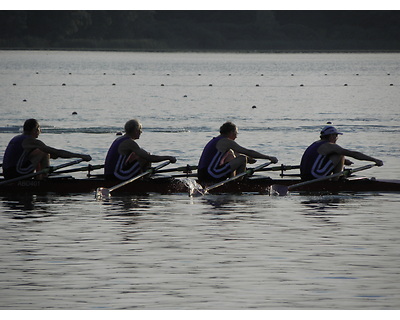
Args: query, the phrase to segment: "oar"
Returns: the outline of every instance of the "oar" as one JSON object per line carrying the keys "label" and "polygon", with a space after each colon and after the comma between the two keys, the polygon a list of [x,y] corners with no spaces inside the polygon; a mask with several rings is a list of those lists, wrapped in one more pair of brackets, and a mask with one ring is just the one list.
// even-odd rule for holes
{"label": "oar", "polygon": [[105,188],[103,187],[97,188],[96,193],[96,198],[108,198],[111,196],[111,192],[130,183],[143,177],[147,175],[155,173],[155,172],[163,167],[168,165],[170,162],[169,160],[153,168],[151,168],[140,174],[128,180],[122,182],[110,188]]}
{"label": "oar", "polygon": [[281,196],[285,196],[288,192],[297,188],[317,182],[323,181],[342,176],[348,176],[352,173],[368,169],[373,167],[377,164],[370,164],[358,168],[352,169],[346,169],[342,171],[335,174],[311,180],[302,182],[288,186],[280,185],[271,185],[271,189],[273,190]]}
{"label": "oar", "polygon": [[46,168],[39,171],[18,177],[10,179],[0,182],[0,185],[4,185],[10,183],[15,182],[26,179],[42,174],[46,174],[51,173],[59,169],[73,165],[77,164],[83,161],[83,159],[80,159],[70,162],[56,166],[50,166]]}
{"label": "oar", "polygon": [[249,176],[253,174],[254,172],[266,167],[272,163],[273,162],[269,162],[262,164],[253,168],[250,168],[243,172],[231,178],[224,180],[205,188],[201,192],[199,191],[202,195],[207,194],[209,190],[211,190],[221,186],[225,184],[238,179],[245,176]]}
{"label": "oar", "polygon": [[78,168],[71,169],[59,171],[57,171],[57,174],[72,173],[72,172],[87,171],[91,171],[104,168],[104,165],[92,165],[88,164],[90,165]]}

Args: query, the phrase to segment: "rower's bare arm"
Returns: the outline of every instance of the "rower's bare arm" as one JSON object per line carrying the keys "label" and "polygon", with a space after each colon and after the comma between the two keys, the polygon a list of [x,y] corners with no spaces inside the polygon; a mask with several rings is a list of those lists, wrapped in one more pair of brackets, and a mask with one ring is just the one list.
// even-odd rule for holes
{"label": "rower's bare arm", "polygon": [[[365,161],[371,161],[376,163],[376,165],[380,166],[384,165],[382,161],[376,158],[367,155],[360,152],[347,149],[343,148],[336,144],[330,143],[325,143],[327,144],[322,145],[318,151],[322,154],[328,155],[329,154],[334,153],[353,158],[358,160]],[[348,165],[350,163],[344,163]]]}
{"label": "rower's bare arm", "polygon": [[85,161],[89,161],[92,159],[90,155],[75,153],[60,149],[58,149],[48,146],[40,140],[27,138],[24,142],[22,147],[26,150],[33,150],[38,149],[45,153],[48,153],[52,159],[63,158],[80,158],[84,160]]}
{"label": "rower's bare arm", "polygon": [[237,153],[243,154],[251,158],[266,159],[270,160],[273,163],[277,163],[278,159],[275,157],[264,154],[261,153],[254,150],[248,149],[241,146],[234,141],[232,140],[227,139],[227,144],[229,148],[227,149],[230,149],[234,150],[236,154]]}
{"label": "rower's bare arm", "polygon": [[153,155],[138,146],[138,145],[135,141],[131,140],[127,140],[126,143],[127,141],[126,145],[124,142],[119,146],[123,146],[126,150],[127,147],[129,150],[122,153],[129,154],[133,152],[139,157],[149,162],[157,162],[169,160],[172,164],[176,162],[176,158],[172,156],[165,156]]}
{"label": "rower's bare arm", "polygon": [[383,165],[383,161],[379,159],[372,157],[357,151],[354,151],[342,148],[343,150],[343,155],[351,157],[358,160],[367,161],[371,161],[376,163],[376,165],[381,166]]}

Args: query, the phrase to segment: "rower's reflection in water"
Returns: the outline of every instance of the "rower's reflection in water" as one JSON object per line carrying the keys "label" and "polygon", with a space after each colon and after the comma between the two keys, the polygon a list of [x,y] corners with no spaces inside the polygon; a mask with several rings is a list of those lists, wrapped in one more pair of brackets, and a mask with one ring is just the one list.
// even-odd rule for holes
{"label": "rower's reflection in water", "polygon": [[151,203],[147,196],[134,196],[122,195],[120,196],[115,196],[111,197],[106,201],[100,202],[105,206],[107,210],[107,216],[137,216],[141,215],[145,211],[151,209]]}
{"label": "rower's reflection in water", "polygon": [[223,194],[225,195],[208,195],[204,198],[203,202],[207,204],[212,206],[213,210],[214,209],[218,211],[213,211],[212,214],[229,214],[231,213],[233,208],[237,209],[241,206],[245,207],[245,200],[239,196],[231,195],[227,195]]}
{"label": "rower's reflection in water", "polygon": [[350,201],[354,201],[354,195],[349,196],[343,195],[318,195],[308,197],[307,200],[301,201],[301,204],[305,207],[304,211],[304,215],[308,217],[321,219],[325,222],[330,223],[337,223],[332,221],[332,218],[341,216],[348,215],[348,210],[342,210],[342,206]]}
{"label": "rower's reflection in water", "polygon": [[[47,210],[47,206],[50,201],[47,196],[41,196],[30,194],[11,194],[0,198],[2,200],[3,206],[9,208],[12,213],[14,214],[14,218],[25,218],[30,216],[29,213],[39,213],[37,212],[49,214]],[[20,215],[21,211],[25,215]]]}

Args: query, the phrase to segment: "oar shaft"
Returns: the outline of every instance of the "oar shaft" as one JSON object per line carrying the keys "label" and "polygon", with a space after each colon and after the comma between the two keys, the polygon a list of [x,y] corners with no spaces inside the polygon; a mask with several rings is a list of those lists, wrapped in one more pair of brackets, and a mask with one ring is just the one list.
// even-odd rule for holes
{"label": "oar shaft", "polygon": [[0,185],[2,185],[27,179],[28,179],[41,174],[45,174],[53,172],[56,170],[73,165],[77,164],[83,161],[83,159],[78,159],[67,163],[52,167],[52,166],[46,168],[36,172],[18,177],[10,179],[0,182]]}
{"label": "oar shaft", "polygon": [[212,189],[219,187],[225,184],[238,179],[242,177],[247,175],[251,175],[256,171],[260,170],[265,167],[271,164],[271,162],[267,162],[269,163],[265,163],[253,168],[247,170],[233,177],[226,180],[224,180],[208,187],[205,189],[205,193]]}
{"label": "oar shaft", "polygon": [[303,182],[292,185],[291,184],[288,188],[289,191],[302,186],[317,182],[328,180],[348,174],[368,169],[373,167],[377,164],[370,164],[368,165],[353,169],[346,169],[338,173],[331,175]]}
{"label": "oar shaft", "polygon": [[170,162],[169,160],[153,168],[151,168],[141,174],[130,179],[120,183],[113,187],[112,187],[108,190],[110,193],[115,190],[130,183],[147,175],[153,173],[159,169],[169,164]]}

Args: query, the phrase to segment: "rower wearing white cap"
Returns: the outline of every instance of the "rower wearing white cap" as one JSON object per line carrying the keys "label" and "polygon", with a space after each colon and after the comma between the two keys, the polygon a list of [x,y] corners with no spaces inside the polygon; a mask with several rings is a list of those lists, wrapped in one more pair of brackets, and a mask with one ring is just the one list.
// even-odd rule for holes
{"label": "rower wearing white cap", "polygon": [[304,180],[310,180],[334,174],[342,171],[345,165],[350,165],[354,163],[344,157],[347,156],[359,160],[370,161],[375,162],[377,166],[382,166],[383,162],[376,158],[369,156],[357,151],[348,150],[341,147],[336,143],[338,136],[344,134],[338,131],[334,126],[325,126],[320,133],[320,140],[314,142],[307,148],[302,157],[300,166],[301,178]]}

